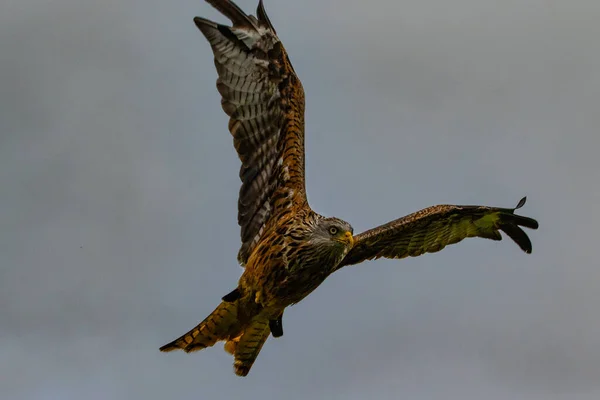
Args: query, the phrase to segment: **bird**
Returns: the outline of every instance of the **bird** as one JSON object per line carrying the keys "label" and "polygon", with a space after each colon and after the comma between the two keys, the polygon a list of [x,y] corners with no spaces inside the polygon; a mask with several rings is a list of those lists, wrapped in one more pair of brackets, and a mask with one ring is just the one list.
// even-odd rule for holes
{"label": "bird", "polygon": [[399,259],[437,252],[466,238],[477,237],[500,241],[504,232],[526,253],[532,253],[532,243],[523,228],[538,229],[538,221],[514,213],[527,202],[524,196],[513,209],[471,205],[442,205],[432,206],[355,235],[352,226],[339,218],[323,216],[312,210],[308,203],[305,188],[304,119],[305,99],[303,87],[277,34],[260,0],[255,16],[247,14],[231,0],[205,0],[231,21],[231,27],[200,17],[194,17],[194,23],[210,44],[218,77],[216,85],[221,97],[221,107],[229,117],[228,128],[241,163],[240,174],[241,186],[238,199],[238,221],[241,231],[241,246],[236,259],[244,269],[235,289],[223,297],[214,311],[190,331],[159,349],[164,352],[182,350],[188,353],[204,349],[222,341],[226,351],[234,356],[234,371],[236,375],[247,376],[268,336],[279,337],[283,335],[282,317],[285,309],[301,301],[318,287],[328,276],[344,267],[379,258]]}

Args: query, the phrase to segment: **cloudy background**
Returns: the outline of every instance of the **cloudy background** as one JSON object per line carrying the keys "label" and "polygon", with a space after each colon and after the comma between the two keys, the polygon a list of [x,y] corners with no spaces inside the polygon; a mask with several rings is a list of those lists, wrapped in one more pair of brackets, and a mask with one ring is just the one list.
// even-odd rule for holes
{"label": "cloudy background", "polygon": [[[443,203],[512,206],[525,194],[529,197],[522,213],[540,220],[541,229],[530,233],[535,249],[529,257],[510,241],[469,240],[438,253],[414,259],[368,263],[338,272],[301,304],[286,311],[285,337],[269,340],[247,379],[232,375],[232,360],[220,347],[194,354],[159,354],[158,347],[189,329],[213,309],[220,297],[232,289],[241,272],[234,259],[239,246],[236,214],[239,166],[219,103],[211,51],[191,20],[196,15],[227,21],[201,0],[145,1],[7,0],[0,10],[0,399],[309,399],[600,399],[600,269],[597,257],[600,219],[600,43],[600,3],[596,0],[400,0],[267,0],[267,10],[287,48],[307,93],[307,185],[311,204],[317,211],[350,220],[357,232],[429,205]],[[242,9],[254,11],[256,0],[238,0]]]}

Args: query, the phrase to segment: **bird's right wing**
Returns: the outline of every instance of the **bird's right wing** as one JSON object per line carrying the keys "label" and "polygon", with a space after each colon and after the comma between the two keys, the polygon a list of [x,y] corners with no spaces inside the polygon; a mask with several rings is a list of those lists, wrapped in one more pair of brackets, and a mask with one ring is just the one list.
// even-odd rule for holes
{"label": "bird's right wing", "polygon": [[304,178],[304,94],[302,86],[292,67],[286,52],[266,14],[261,0],[257,10],[258,18],[246,14],[231,0],[206,0],[233,22],[231,27],[219,24],[197,16],[194,21],[211,45],[218,74],[217,88],[222,97],[222,108],[230,118],[229,128],[234,140],[234,144],[242,164],[240,172],[241,186],[238,204],[238,222],[241,228],[242,245],[237,260],[244,265],[264,230],[271,216],[275,216],[282,208],[301,207],[306,205]]}
{"label": "bird's right wing", "polygon": [[515,208],[498,208],[483,206],[473,206],[441,205],[430,207],[367,231],[355,236],[354,245],[337,268],[358,263],[367,260],[381,258],[396,258],[413,257],[442,250],[447,245],[457,243],[468,237],[478,237],[501,241],[502,237],[499,231],[503,231],[527,253],[531,253],[532,249],[531,241],[520,226],[534,229],[538,229],[538,222],[534,219],[514,214],[515,210],[521,208],[526,202],[525,196]]}

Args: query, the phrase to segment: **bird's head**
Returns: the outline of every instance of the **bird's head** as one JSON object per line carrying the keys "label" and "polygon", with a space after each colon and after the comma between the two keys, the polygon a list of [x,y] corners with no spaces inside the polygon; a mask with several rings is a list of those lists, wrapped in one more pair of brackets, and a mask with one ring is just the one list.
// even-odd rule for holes
{"label": "bird's head", "polygon": [[332,217],[330,218],[321,218],[317,223],[311,239],[315,242],[323,245],[332,246],[345,249],[346,251],[350,249],[354,243],[353,236],[353,229],[350,224],[337,218]]}

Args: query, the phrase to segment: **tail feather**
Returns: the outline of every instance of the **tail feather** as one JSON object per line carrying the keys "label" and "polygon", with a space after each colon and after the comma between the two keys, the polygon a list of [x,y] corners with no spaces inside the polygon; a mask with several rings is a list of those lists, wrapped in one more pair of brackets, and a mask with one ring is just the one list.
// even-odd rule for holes
{"label": "tail feather", "polygon": [[194,328],[177,339],[161,347],[159,351],[168,352],[180,349],[186,352],[197,351],[214,345],[217,341],[224,340],[228,340],[232,331],[234,331],[238,321],[237,314],[238,302],[222,302],[210,315]]}
{"label": "tail feather", "polygon": [[224,350],[228,353],[232,355],[234,355],[238,344],[240,340],[242,335],[230,339],[225,342],[224,346]]}
{"label": "tail feather", "polygon": [[234,356],[234,372],[240,376],[246,376],[249,372],[270,333],[269,321],[272,315],[256,314],[250,320],[243,316],[248,310],[242,306],[243,310],[238,316],[239,301],[230,302],[223,301],[210,315],[194,328],[177,339],[161,347],[159,351],[166,352],[177,350],[182,350],[188,353],[212,346],[219,341],[225,341],[224,349]]}
{"label": "tail feather", "polygon": [[246,376],[251,368],[270,333],[269,324],[269,320],[263,317],[255,317],[251,322],[242,335],[233,346],[235,359],[234,364],[234,370],[236,374],[240,376]]}

